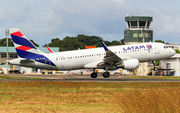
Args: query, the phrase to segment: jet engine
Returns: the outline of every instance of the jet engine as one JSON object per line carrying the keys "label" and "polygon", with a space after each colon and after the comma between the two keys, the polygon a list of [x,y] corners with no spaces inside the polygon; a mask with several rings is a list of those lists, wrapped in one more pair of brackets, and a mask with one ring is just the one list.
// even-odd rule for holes
{"label": "jet engine", "polygon": [[137,59],[128,59],[130,60],[125,60],[120,63],[121,64],[116,65],[116,68],[122,68],[127,70],[136,69],[139,67],[139,60]]}

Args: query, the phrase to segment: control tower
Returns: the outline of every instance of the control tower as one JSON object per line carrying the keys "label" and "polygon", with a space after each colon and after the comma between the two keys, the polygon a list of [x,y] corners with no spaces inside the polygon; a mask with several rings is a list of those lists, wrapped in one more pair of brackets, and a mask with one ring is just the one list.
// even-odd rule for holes
{"label": "control tower", "polygon": [[129,16],[125,17],[125,20],[127,25],[127,29],[124,30],[124,43],[127,44],[131,44],[140,43],[153,41],[153,30],[151,29],[150,28],[151,23],[153,19],[152,17],[146,16]]}

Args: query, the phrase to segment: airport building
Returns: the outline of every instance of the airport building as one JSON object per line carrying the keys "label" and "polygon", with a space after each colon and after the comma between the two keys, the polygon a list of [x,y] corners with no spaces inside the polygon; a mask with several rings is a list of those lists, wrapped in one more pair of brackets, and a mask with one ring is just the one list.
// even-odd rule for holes
{"label": "airport building", "polygon": [[174,44],[166,44],[169,48],[176,49],[180,51],[180,44],[176,43],[172,43]]}
{"label": "airport building", "polygon": [[163,70],[164,68],[164,75],[173,76],[180,76],[180,54],[175,54],[175,55],[168,59],[160,60],[160,65],[162,68]]}
{"label": "airport building", "polygon": [[[147,16],[131,16],[133,15],[125,17],[125,21],[126,21],[127,28],[125,28],[124,33],[124,42],[126,45],[130,44],[134,44],[148,42],[152,42],[153,40],[153,31],[150,27],[152,20],[153,22],[153,17]],[[150,68],[147,68],[151,65],[147,62],[143,63],[141,63],[139,64],[139,68],[135,70],[129,70],[129,74],[137,75],[141,75],[142,76],[147,75],[147,74],[150,70]]]}

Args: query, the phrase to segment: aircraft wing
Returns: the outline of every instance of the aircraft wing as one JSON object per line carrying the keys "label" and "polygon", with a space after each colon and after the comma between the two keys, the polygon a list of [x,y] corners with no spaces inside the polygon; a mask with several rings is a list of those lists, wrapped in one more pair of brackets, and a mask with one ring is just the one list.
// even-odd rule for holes
{"label": "aircraft wing", "polygon": [[113,52],[105,45],[103,41],[100,41],[106,53],[107,54],[103,57],[105,58],[100,61],[93,62],[88,64],[84,65],[84,68],[96,68],[96,67],[100,68],[109,67],[110,66],[111,67],[112,66],[113,67],[118,65],[122,63],[122,61],[132,59],[131,57],[126,57],[128,56],[122,57],[117,56],[114,52]]}
{"label": "aircraft wing", "polygon": [[105,65],[107,63],[111,65],[112,64],[114,64],[120,61],[122,61],[122,58],[119,57],[114,53],[105,45],[103,41],[101,41],[101,43],[106,53],[106,55],[103,60]]}
{"label": "aircraft wing", "polygon": [[104,43],[103,41],[100,41],[106,53],[106,56],[104,57],[105,58],[100,61],[93,62],[85,65],[84,64],[84,68],[93,68],[100,67],[98,68],[108,66],[112,66],[121,61],[123,60],[119,57],[109,49],[108,48]]}

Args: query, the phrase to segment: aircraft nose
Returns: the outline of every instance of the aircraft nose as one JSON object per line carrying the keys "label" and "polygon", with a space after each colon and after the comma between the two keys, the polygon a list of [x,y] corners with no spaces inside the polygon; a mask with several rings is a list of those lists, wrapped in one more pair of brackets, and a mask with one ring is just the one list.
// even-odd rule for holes
{"label": "aircraft nose", "polygon": [[176,51],[173,49],[172,48],[170,53],[172,56],[176,54]]}

